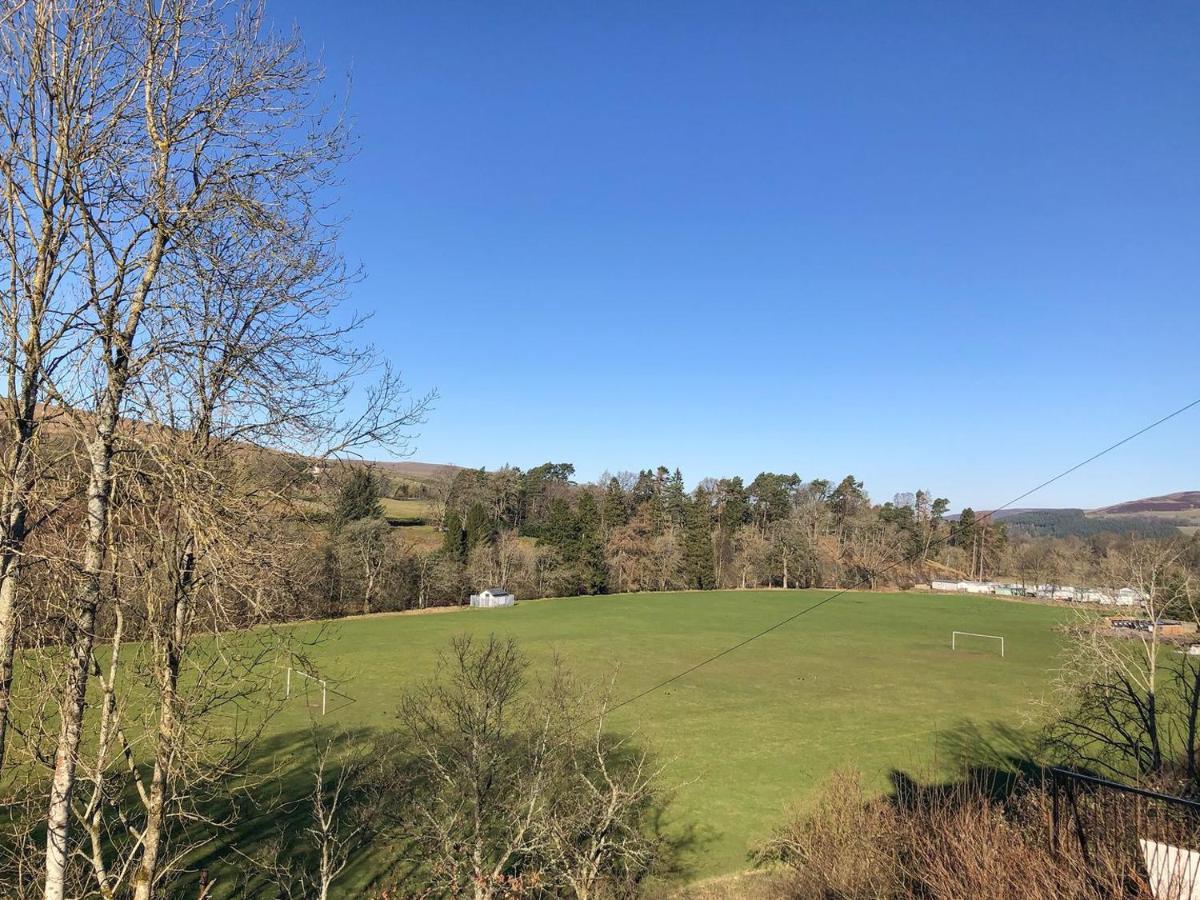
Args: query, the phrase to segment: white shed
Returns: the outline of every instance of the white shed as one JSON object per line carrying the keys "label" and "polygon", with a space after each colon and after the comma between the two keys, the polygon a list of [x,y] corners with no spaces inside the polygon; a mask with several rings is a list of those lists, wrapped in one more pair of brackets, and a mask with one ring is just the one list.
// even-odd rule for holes
{"label": "white shed", "polygon": [[516,599],[513,594],[499,587],[494,587],[470,596],[470,606],[480,608],[490,608],[514,606]]}

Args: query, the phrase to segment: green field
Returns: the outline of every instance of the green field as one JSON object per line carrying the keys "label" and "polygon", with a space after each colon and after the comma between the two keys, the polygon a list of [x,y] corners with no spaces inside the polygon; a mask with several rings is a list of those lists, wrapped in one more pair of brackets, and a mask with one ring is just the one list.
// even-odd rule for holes
{"label": "green field", "polygon": [[[669,833],[693,832],[682,858],[693,878],[745,870],[748,850],[832,769],[849,766],[861,768],[882,792],[893,769],[924,776],[953,766],[945,747],[966,724],[1028,726],[1031,699],[1042,695],[1063,637],[1053,627],[1071,614],[1056,608],[973,597],[858,593],[844,596],[617,712],[610,722],[615,729],[637,732],[667,766],[664,782],[677,788],[666,819]],[[558,650],[576,673],[586,678],[606,678],[616,670],[618,697],[631,696],[826,595],[818,591],[672,593],[570,598],[523,603],[512,609],[459,611],[433,615],[388,615],[333,623],[312,658],[355,702],[332,697],[327,722],[355,729],[389,727],[405,686],[427,675],[450,636],[463,631],[515,636],[536,667]],[[952,653],[948,642],[953,629],[1005,635],[1008,654],[1002,660],[990,642]],[[295,700],[272,725],[282,743],[308,726],[305,702]]]}
{"label": "green field", "polygon": [[432,506],[429,501],[417,499],[398,499],[385,497],[379,500],[385,517],[391,519],[414,520],[426,521],[432,514]]}

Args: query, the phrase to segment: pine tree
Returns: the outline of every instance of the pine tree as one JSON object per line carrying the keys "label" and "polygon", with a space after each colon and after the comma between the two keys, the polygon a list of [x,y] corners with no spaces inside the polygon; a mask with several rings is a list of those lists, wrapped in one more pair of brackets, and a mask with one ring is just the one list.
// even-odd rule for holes
{"label": "pine tree", "polygon": [[568,562],[574,559],[576,542],[578,531],[578,522],[567,501],[561,497],[556,497],[551,502],[541,536],[546,542],[560,551]]}
{"label": "pine tree", "polygon": [[335,521],[338,526],[364,518],[377,518],[383,515],[378,482],[370,469],[356,467],[342,486],[335,511]]}
{"label": "pine tree", "polygon": [[493,535],[493,524],[482,504],[477,501],[469,508],[465,522],[465,539],[466,549],[468,553],[480,544],[489,543]]}
{"label": "pine tree", "polygon": [[468,550],[466,538],[459,515],[454,511],[450,511],[446,517],[442,549],[445,556],[460,565],[465,565]]}
{"label": "pine tree", "polygon": [[701,488],[697,488],[695,495],[695,499],[685,506],[685,528],[683,554],[684,577],[690,588],[708,590],[715,587],[715,563],[711,532],[709,495]]}
{"label": "pine tree", "polygon": [[580,587],[583,593],[590,594],[604,593],[607,588],[607,568],[604,553],[604,547],[599,510],[594,497],[590,492],[584,492],[579,498],[576,511],[577,535],[573,556],[579,575]]}
{"label": "pine tree", "polygon": [[602,520],[603,530],[607,533],[613,529],[627,524],[629,517],[629,510],[626,495],[616,477],[610,479],[605,494],[602,513]]}
{"label": "pine tree", "polygon": [[686,514],[686,495],[683,478],[680,471],[677,467],[666,482],[664,489],[664,498],[663,505],[667,520],[675,528],[683,527]]}

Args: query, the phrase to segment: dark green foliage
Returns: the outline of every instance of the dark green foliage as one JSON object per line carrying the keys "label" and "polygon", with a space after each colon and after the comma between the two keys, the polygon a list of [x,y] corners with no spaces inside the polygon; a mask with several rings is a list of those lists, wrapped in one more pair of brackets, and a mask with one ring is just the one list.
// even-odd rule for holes
{"label": "dark green foliage", "polygon": [[[575,471],[573,464],[548,462],[530,469],[521,479],[521,504],[523,511],[523,523],[536,523],[546,516],[551,498],[568,485]],[[536,525],[528,533],[535,533]]]}
{"label": "dark green foliage", "polygon": [[574,550],[578,535],[578,522],[567,500],[561,497],[556,497],[550,503],[547,519],[540,532],[541,539],[561,551],[566,559],[571,560],[574,556]]}
{"label": "dark green foliage", "polygon": [[490,543],[494,534],[494,525],[481,503],[476,502],[469,508],[465,522],[465,534],[466,548],[468,552],[481,544]]}
{"label": "dark green foliage", "polygon": [[863,482],[855,479],[852,475],[847,475],[830,494],[829,501],[830,510],[835,526],[841,527],[857,513],[869,506],[869,500],[863,488]]}
{"label": "dark green foliage", "polygon": [[468,550],[466,535],[459,517],[457,513],[452,511],[447,514],[442,549],[445,556],[461,565],[465,564]]}
{"label": "dark green foliage", "polygon": [[711,514],[710,497],[702,488],[697,488],[694,500],[687,504],[683,553],[683,563],[687,585],[693,589],[708,590],[715,587],[715,562],[710,518]]}
{"label": "dark green foliage", "polygon": [[574,549],[574,559],[579,571],[581,593],[594,594],[604,593],[607,588],[607,570],[604,553],[604,544],[599,511],[594,496],[586,491],[580,495],[577,508],[577,543]]}
{"label": "dark green foliage", "polygon": [[601,518],[604,530],[609,531],[614,528],[626,524],[629,519],[629,513],[628,500],[616,477],[610,479],[605,494]]}
{"label": "dark green foliage", "polygon": [[1118,534],[1144,538],[1167,539],[1178,537],[1178,529],[1168,521],[1130,517],[1087,517],[1082,509],[1049,509],[1024,511],[1002,517],[1004,524],[1015,534],[1031,537],[1090,537],[1101,534]]}
{"label": "dark green foliage", "polygon": [[685,517],[686,494],[682,475],[678,467],[666,481],[663,490],[663,508],[666,519],[672,526],[678,528],[683,526]]}
{"label": "dark green foliage", "polygon": [[955,546],[962,546],[969,547],[973,545],[978,527],[974,510],[967,506],[962,511],[952,533],[951,544]]}
{"label": "dark green foliage", "polygon": [[731,531],[750,520],[750,509],[746,490],[740,477],[727,478],[718,481],[718,496],[717,500],[720,511],[719,522],[723,529]]}
{"label": "dark green foliage", "polygon": [[335,521],[338,526],[361,519],[381,517],[383,513],[378,482],[373,472],[367,468],[355,468],[341,487],[335,511]]}
{"label": "dark green foliage", "polygon": [[757,521],[764,527],[768,524],[783,519],[790,512],[795,491],[799,488],[802,482],[798,475],[794,473],[788,475],[766,472],[762,472],[753,480],[748,489],[750,503]]}

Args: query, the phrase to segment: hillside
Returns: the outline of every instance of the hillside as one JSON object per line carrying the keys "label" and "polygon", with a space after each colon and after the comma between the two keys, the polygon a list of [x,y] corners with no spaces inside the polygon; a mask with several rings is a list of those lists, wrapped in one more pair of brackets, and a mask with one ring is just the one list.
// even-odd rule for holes
{"label": "hillside", "polygon": [[365,463],[381,472],[414,480],[427,480],[459,471],[462,467],[450,464],[427,463],[414,461],[366,461]]}
{"label": "hillside", "polygon": [[[1169,537],[1181,532],[1190,533],[1200,527],[1200,491],[1182,491],[1164,495],[1122,502],[1091,510],[1076,508],[1014,508],[994,512],[994,519],[1005,523],[1012,532],[1031,536],[1062,537],[1070,535],[1084,537],[1102,532],[1113,532],[1151,538]],[[978,515],[989,514],[987,510],[977,510]],[[946,517],[956,522],[958,514]]]}
{"label": "hillside", "polygon": [[1124,502],[1094,510],[1089,514],[1098,516],[1123,515],[1159,517],[1169,513],[1171,517],[1188,516],[1200,519],[1200,491],[1182,491],[1159,496]]}

